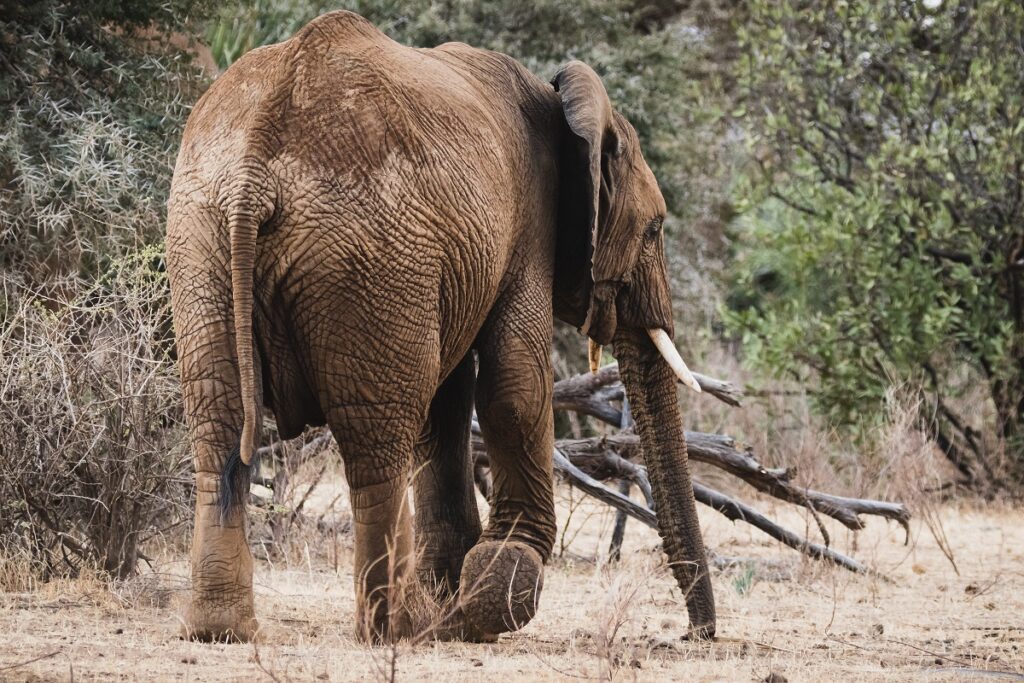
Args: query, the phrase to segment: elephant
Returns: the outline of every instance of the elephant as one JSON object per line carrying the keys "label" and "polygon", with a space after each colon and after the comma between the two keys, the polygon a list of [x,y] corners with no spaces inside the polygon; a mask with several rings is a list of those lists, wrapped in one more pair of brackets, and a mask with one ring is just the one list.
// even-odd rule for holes
{"label": "elephant", "polygon": [[[613,108],[600,77],[582,61],[569,62],[547,83],[506,55],[452,42],[425,50],[400,45],[357,14],[341,10],[320,16],[283,43],[253,49],[225,71],[196,103],[184,130],[168,203],[166,253],[183,401],[196,478],[195,526],[191,553],[192,591],[184,619],[186,636],[204,640],[246,640],[256,636],[252,557],[246,537],[247,478],[259,441],[264,408],[273,413],[281,438],[294,438],[308,426],[327,425],[337,440],[350,493],[354,529],[355,631],[372,643],[408,637],[418,629],[415,586],[426,587],[455,605],[438,636],[487,641],[524,626],[534,616],[555,534],[551,343],[555,318],[575,327],[594,345],[611,345],[618,359],[653,486],[664,553],[686,597],[692,635],[711,639],[716,629],[714,602],[688,467],[676,378],[697,386],[672,342],[674,328],[662,232],[667,207],[631,124]],[[494,483],[486,529],[479,520],[469,442],[474,411],[488,449]]]}

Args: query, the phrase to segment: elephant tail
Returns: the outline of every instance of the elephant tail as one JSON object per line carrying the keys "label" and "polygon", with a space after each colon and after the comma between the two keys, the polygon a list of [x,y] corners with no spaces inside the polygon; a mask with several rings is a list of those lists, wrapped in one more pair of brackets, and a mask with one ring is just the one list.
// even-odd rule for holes
{"label": "elephant tail", "polygon": [[256,392],[253,327],[254,291],[254,274],[256,255],[256,242],[259,226],[273,214],[274,203],[267,193],[269,182],[262,163],[254,160],[250,163],[245,163],[234,193],[235,201],[231,202],[226,216],[230,242],[230,267],[236,354],[244,421],[238,449],[238,457],[242,465],[249,466],[255,453],[259,424],[258,398]]}

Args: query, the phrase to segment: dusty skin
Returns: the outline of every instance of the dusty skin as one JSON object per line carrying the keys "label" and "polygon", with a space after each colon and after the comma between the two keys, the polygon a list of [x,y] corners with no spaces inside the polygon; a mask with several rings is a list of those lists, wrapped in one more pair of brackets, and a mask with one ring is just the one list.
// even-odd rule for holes
{"label": "dusty skin", "polygon": [[[188,565],[180,561],[157,561],[152,572],[110,592],[91,580],[46,585],[33,592],[0,595],[0,680],[330,680],[387,680],[394,660],[398,680],[438,679],[447,681],[609,679],[626,680],[761,681],[772,671],[792,681],[888,681],[1021,680],[1024,664],[1024,512],[1007,508],[942,507],[939,512],[961,574],[957,575],[920,519],[914,522],[910,546],[906,546],[900,528],[872,518],[857,539],[833,528],[834,542],[890,576],[893,583],[834,570],[803,559],[746,526],[733,525],[709,510],[700,509],[705,536],[716,555],[746,560],[737,568],[713,570],[723,627],[715,644],[681,642],[687,623],[685,606],[662,559],[655,532],[631,524],[620,566],[603,565],[614,516],[605,507],[573,496],[576,506],[564,537],[569,549],[559,558],[560,536],[548,574],[545,607],[523,631],[502,636],[496,644],[438,643],[371,648],[353,639],[351,538],[301,541],[289,560],[256,561],[255,586],[261,630],[259,646],[202,644],[178,640],[176,627],[187,598]],[[801,530],[808,522],[800,514],[760,501],[758,506]],[[566,528],[571,493],[559,486],[559,532]],[[317,500],[332,501],[341,479],[317,491]],[[617,620],[624,624],[609,638]]]}

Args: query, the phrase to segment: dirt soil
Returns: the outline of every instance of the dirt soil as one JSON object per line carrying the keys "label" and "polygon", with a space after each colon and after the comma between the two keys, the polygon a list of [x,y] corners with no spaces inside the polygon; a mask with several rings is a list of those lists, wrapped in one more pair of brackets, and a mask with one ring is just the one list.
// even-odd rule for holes
{"label": "dirt soil", "polygon": [[[684,603],[662,560],[655,532],[631,522],[621,563],[606,562],[613,513],[562,488],[559,521],[566,531],[548,568],[539,614],[523,631],[502,636],[496,644],[434,643],[371,648],[354,641],[351,539],[346,536],[297,540],[287,559],[257,562],[256,599],[262,630],[258,646],[190,643],[179,639],[181,608],[187,595],[187,563],[173,556],[156,562],[153,570],[110,591],[96,580],[50,583],[30,592],[0,595],[0,680],[218,680],[370,680],[519,681],[583,679],[720,681],[885,681],[1024,680],[1024,510],[946,506],[937,510],[959,575],[923,521],[914,521],[909,546],[899,526],[874,519],[856,536],[832,524],[833,546],[860,558],[885,577],[856,575],[805,559],[748,526],[731,523],[709,509],[701,509],[706,538],[717,559],[714,572],[719,638],[714,644],[682,641],[687,625]],[[757,505],[802,532],[812,522],[791,508],[761,500]],[[316,497],[334,500],[329,489]]]}

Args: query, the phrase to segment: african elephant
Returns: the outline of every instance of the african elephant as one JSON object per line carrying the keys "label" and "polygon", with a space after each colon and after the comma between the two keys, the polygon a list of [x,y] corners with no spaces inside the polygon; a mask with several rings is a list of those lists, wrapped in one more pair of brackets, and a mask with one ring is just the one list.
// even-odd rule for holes
{"label": "african elephant", "polygon": [[[686,597],[691,624],[699,637],[715,634],[714,604],[688,467],[675,379],[693,380],[672,344],[673,324],[662,233],[666,206],[631,125],[613,109],[599,77],[585,64],[571,61],[547,84],[505,55],[452,43],[431,50],[402,47],[355,13],[335,12],[319,17],[283,43],[253,50],[226,71],[196,104],[185,129],[170,197],[166,247],[183,394],[198,483],[187,634],[200,639],[251,638],[256,626],[243,496],[265,406],[273,411],[282,438],[296,437],[306,425],[330,425],[342,455],[355,522],[356,630],[370,640],[402,637],[417,627],[404,587],[429,581],[458,599],[455,637],[485,638],[521,627],[532,617],[555,532],[552,481],[553,442],[551,340],[554,317],[577,327],[596,344],[614,344],[649,469],[665,551]],[[491,460],[493,492],[487,529],[478,520],[468,436],[474,405]],[[413,471],[414,520],[407,503]]]}

